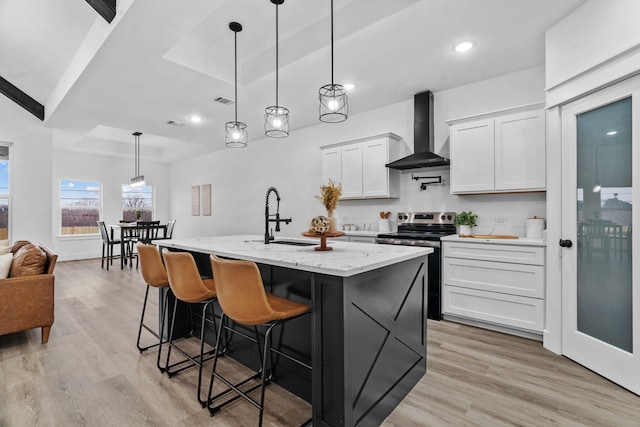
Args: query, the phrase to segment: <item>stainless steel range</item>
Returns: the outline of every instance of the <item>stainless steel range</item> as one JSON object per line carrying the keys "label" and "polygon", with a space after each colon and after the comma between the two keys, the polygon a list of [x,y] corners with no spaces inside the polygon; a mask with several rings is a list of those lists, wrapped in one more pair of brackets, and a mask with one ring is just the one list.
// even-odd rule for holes
{"label": "stainless steel range", "polygon": [[398,212],[396,220],[398,227],[398,231],[394,233],[379,234],[376,239],[376,243],[383,244],[434,247],[434,253],[428,257],[428,306],[427,317],[431,319],[442,320],[441,297],[441,245],[440,238],[449,235],[456,233],[455,220],[456,212]]}

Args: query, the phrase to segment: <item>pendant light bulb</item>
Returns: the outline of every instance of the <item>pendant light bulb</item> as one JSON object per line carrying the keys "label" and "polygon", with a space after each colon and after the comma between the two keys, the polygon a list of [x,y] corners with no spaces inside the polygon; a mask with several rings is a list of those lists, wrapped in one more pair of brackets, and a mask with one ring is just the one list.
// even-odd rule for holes
{"label": "pendant light bulb", "polygon": [[269,0],[276,5],[276,101],[275,105],[267,107],[265,110],[265,121],[264,125],[265,131],[265,135],[269,137],[288,137],[290,129],[289,120],[289,111],[287,108],[283,107],[278,104],[278,80],[279,76],[278,63],[278,56],[279,52],[278,41],[278,6],[284,3],[284,0]]}
{"label": "pendant light bulb", "polygon": [[246,124],[237,120],[237,50],[237,33],[242,31],[242,25],[236,22],[231,22],[229,25],[229,29],[234,32],[234,79],[235,101],[235,120],[231,122],[227,122],[225,125],[225,143],[227,147],[234,148],[242,148],[247,146],[248,136]]}
{"label": "pendant light bulb", "polygon": [[319,90],[319,99],[320,103],[319,112],[319,117],[320,121],[331,123],[341,122],[347,120],[348,116],[348,98],[346,89],[341,84],[334,84],[334,32],[333,9],[333,0],[331,0],[331,84],[322,86]]}

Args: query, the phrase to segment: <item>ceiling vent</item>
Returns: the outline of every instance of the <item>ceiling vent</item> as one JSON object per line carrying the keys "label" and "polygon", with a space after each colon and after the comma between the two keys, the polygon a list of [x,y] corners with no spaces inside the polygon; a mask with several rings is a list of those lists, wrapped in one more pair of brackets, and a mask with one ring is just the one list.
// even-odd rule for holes
{"label": "ceiling vent", "polygon": [[233,103],[233,101],[229,99],[225,98],[221,96],[218,96],[213,98],[213,101],[216,102],[220,103],[224,105],[229,105]]}
{"label": "ceiling vent", "polygon": [[181,127],[186,125],[186,123],[173,120],[169,120],[165,123],[171,126]]}

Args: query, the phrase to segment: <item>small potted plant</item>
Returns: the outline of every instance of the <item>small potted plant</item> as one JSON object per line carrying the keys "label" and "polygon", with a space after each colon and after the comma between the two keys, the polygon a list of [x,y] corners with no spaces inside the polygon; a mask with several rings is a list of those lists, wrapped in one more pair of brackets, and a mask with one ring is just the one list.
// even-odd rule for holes
{"label": "small potted plant", "polygon": [[455,225],[459,227],[458,232],[458,236],[471,236],[471,228],[477,225],[476,221],[478,216],[471,211],[466,212],[464,211],[456,215]]}

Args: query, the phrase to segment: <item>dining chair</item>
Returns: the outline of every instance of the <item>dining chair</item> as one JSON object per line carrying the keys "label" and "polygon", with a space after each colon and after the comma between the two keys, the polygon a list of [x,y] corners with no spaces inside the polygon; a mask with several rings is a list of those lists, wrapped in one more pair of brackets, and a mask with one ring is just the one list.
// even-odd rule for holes
{"label": "dining chair", "polygon": [[586,233],[587,254],[590,258],[595,250],[600,251],[608,260],[610,256],[611,241],[608,229],[607,224],[599,221],[594,221],[592,222],[587,222],[585,227]]}
{"label": "dining chair", "polygon": [[164,232],[163,236],[158,236],[157,239],[159,240],[168,239],[172,239],[172,236],[176,220],[172,219],[173,220],[169,220],[165,228],[164,227]]}
{"label": "dining chair", "polygon": [[[121,240],[117,239],[112,239],[104,221],[97,221],[100,229],[102,240],[102,251],[101,268],[104,268],[105,258],[107,262],[107,270],[109,270],[109,266],[112,262],[114,257],[113,250],[115,246],[121,247]],[[122,253],[120,253],[120,257],[122,257]]]}
{"label": "dining chair", "polygon": [[153,240],[158,239],[158,232],[160,228],[160,221],[138,221],[137,224],[140,228],[140,234],[139,241],[148,244]]}
{"label": "dining chair", "polygon": [[[259,269],[254,262],[241,260],[228,260],[210,254],[210,259],[213,275],[216,282],[217,299],[222,310],[222,318],[218,327],[216,347],[220,344],[226,317],[241,325],[257,327],[261,325],[266,327],[262,351],[258,351],[261,365],[256,373],[240,382],[234,384],[217,371],[218,354],[215,355],[210,382],[207,404],[210,414],[214,415],[226,405],[242,396],[259,410],[259,420],[258,425],[262,426],[264,408],[265,388],[271,381],[273,374],[273,365],[270,361],[272,352],[311,370],[310,365],[272,346],[271,334],[275,327],[310,312],[310,306],[271,294],[266,292]],[[212,397],[215,378],[229,387]],[[258,402],[248,394],[260,387],[260,397]],[[237,394],[212,407],[214,403],[233,391]],[[259,384],[247,388],[243,386],[251,381],[259,379]],[[260,340],[256,335],[256,341],[260,349]]]}

